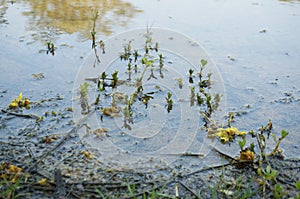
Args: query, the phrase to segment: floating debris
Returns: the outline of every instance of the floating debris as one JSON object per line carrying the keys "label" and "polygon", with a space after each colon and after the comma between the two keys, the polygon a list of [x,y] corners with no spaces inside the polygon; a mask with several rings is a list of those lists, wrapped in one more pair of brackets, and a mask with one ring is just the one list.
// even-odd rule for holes
{"label": "floating debris", "polygon": [[44,73],[40,72],[42,73],[32,74],[32,77],[36,80],[37,80],[45,78],[45,77]]}

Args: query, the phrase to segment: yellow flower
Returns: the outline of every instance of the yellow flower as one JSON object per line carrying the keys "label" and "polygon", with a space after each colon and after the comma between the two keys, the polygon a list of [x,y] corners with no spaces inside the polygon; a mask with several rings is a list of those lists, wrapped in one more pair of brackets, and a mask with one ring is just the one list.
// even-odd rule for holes
{"label": "yellow flower", "polygon": [[27,109],[31,108],[30,107],[30,103],[31,103],[28,98],[25,98],[23,101],[23,97],[22,92],[21,92],[18,97],[13,100],[12,101],[9,105],[9,108],[13,109],[18,107],[22,108],[25,107]]}
{"label": "yellow flower", "polygon": [[239,130],[235,127],[231,127],[224,129],[225,128],[221,128],[217,129],[218,133],[217,132],[217,136],[219,136],[222,143],[225,143],[232,140],[233,139],[235,135],[243,135],[247,134],[247,132],[237,131]]}

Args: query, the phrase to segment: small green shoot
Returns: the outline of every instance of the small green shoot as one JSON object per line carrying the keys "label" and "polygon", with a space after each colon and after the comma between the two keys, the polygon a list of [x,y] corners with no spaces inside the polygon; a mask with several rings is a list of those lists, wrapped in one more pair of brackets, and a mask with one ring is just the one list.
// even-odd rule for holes
{"label": "small green shoot", "polygon": [[298,181],[295,183],[295,187],[297,191],[300,191],[300,181]]}
{"label": "small green shoot", "polygon": [[182,78],[177,78],[179,79],[176,79],[179,87],[181,90],[183,86],[183,82]]}
{"label": "small green shoot", "polygon": [[163,55],[161,54],[159,54],[159,65],[161,69],[163,66]]}
{"label": "small green shoot", "polygon": [[244,137],[243,140],[239,140],[238,143],[239,145],[241,150],[243,150],[246,143],[246,139]]}
{"label": "small green shoot", "polygon": [[96,46],[96,22],[98,18],[99,14],[98,11],[96,11],[93,16],[92,19],[93,23],[92,32],[91,30],[92,44],[92,48],[93,50]]}
{"label": "small green shoot", "polygon": [[274,185],[274,195],[275,199],[279,199],[284,197],[286,194],[283,189],[283,187],[279,184],[278,183]]}
{"label": "small green shoot", "polygon": [[201,61],[201,67],[203,67],[207,64],[207,60],[201,59],[200,63]]}
{"label": "small green shoot", "polygon": [[200,69],[200,71],[198,75],[199,77],[200,82],[202,82],[203,72],[204,68],[207,63],[207,61],[203,59],[201,59],[200,64],[201,64]]}
{"label": "small green shoot", "polygon": [[167,102],[167,108],[168,114],[172,109],[173,103],[172,96],[172,95],[169,91],[166,98],[165,98]]}
{"label": "small green shoot", "polygon": [[272,135],[272,136],[276,144],[275,148],[273,150],[269,155],[272,156],[276,155],[279,151],[280,152],[279,146],[281,142],[289,133],[287,131],[283,130],[281,132],[281,136],[277,141],[276,136],[273,132]]}
{"label": "small green shoot", "polygon": [[113,74],[112,72],[112,83],[111,81],[112,88],[115,88],[117,84],[118,80],[118,72],[120,72],[116,70],[116,72],[115,70]]}
{"label": "small green shoot", "polygon": [[47,41],[46,45],[47,43],[47,49],[46,53],[49,54],[49,53],[52,54],[53,57],[55,53],[55,46],[53,42]]}
{"label": "small green shoot", "polygon": [[127,184],[127,189],[129,193],[130,197],[135,197],[136,185],[134,182],[132,186],[128,183]]}

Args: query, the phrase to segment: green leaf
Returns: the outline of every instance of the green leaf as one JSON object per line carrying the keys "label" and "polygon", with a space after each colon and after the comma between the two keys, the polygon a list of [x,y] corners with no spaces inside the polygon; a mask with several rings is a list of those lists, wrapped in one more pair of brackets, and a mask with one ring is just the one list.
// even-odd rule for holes
{"label": "green leaf", "polygon": [[277,138],[275,134],[272,132],[272,134],[271,134],[275,143],[277,142]]}
{"label": "green leaf", "polygon": [[269,164],[266,168],[266,174],[270,174],[271,172],[271,166]]}
{"label": "green leaf", "polygon": [[266,168],[266,174],[265,172],[266,178],[267,180],[271,180],[275,179],[277,175],[277,171],[273,169],[271,172],[271,167],[269,164]]}
{"label": "green leaf", "polygon": [[274,178],[277,176],[277,171],[276,170],[272,170],[271,174],[269,175]]}
{"label": "green leaf", "polygon": [[254,153],[254,150],[255,146],[253,142],[250,144],[249,150],[253,151]]}
{"label": "green leaf", "polygon": [[285,138],[289,133],[287,131],[283,130],[282,129],[281,134],[282,138]]}
{"label": "green leaf", "polygon": [[203,59],[201,59],[201,64],[203,68],[207,63],[207,61]]}
{"label": "green leaf", "polygon": [[57,113],[54,111],[51,112],[51,113],[54,117],[57,116]]}
{"label": "green leaf", "polygon": [[300,181],[297,181],[295,184],[296,189],[299,191],[300,191]]}
{"label": "green leaf", "polygon": [[103,80],[107,78],[107,75],[104,71],[101,76],[101,77]]}
{"label": "green leaf", "polygon": [[257,172],[260,177],[263,177],[263,174],[260,168],[259,169],[258,167]]}
{"label": "green leaf", "polygon": [[281,192],[282,190],[282,186],[279,184],[275,184],[275,186],[274,187],[276,192]]}
{"label": "green leaf", "polygon": [[241,149],[243,149],[243,147],[244,147],[246,143],[246,139],[242,139],[244,140],[239,140],[238,143]]}

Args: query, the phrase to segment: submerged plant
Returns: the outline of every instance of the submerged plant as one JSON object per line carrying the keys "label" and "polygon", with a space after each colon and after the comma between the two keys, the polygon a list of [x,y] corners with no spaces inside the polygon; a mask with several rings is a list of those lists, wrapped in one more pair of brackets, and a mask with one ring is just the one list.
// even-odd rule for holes
{"label": "submerged plant", "polygon": [[195,86],[190,86],[190,106],[194,106],[195,98]]}
{"label": "submerged plant", "polygon": [[193,76],[194,70],[193,69],[189,69],[189,83],[191,83],[191,85],[194,81],[193,80]]}
{"label": "submerged plant", "polygon": [[118,80],[118,72],[120,72],[116,70],[116,72],[115,70],[113,74],[112,72],[112,81],[111,82],[112,88],[115,88],[117,84]]}
{"label": "submerged plant", "polygon": [[47,43],[47,51],[46,51],[48,55],[49,53],[52,54],[54,57],[55,51],[55,47],[53,42],[47,41],[46,45]]}
{"label": "submerged plant", "polygon": [[163,63],[163,55],[161,54],[159,54],[159,64],[160,68],[162,68],[164,64]]}
{"label": "submerged plant", "polygon": [[87,93],[88,95],[88,89],[89,85],[86,81],[85,83],[80,85],[80,101],[82,110],[82,114],[86,114],[90,111],[90,107],[88,102],[88,98]]}
{"label": "submerged plant", "polygon": [[102,54],[105,54],[105,44],[103,40],[100,40],[99,44],[100,46],[101,51],[102,49]]}
{"label": "submerged plant", "polygon": [[169,91],[166,98],[165,98],[167,102],[167,109],[168,113],[172,110],[173,104],[172,95]]}
{"label": "submerged plant", "polygon": [[207,60],[201,59],[200,64],[201,64],[200,69],[200,71],[198,75],[199,76],[199,80],[202,81],[204,67],[206,66],[207,62]]}
{"label": "submerged plant", "polygon": [[183,86],[183,82],[182,78],[177,78],[179,79],[176,79],[178,83],[179,88],[182,89]]}
{"label": "submerged plant", "polygon": [[92,48],[93,50],[96,46],[96,22],[98,18],[99,14],[99,13],[100,12],[96,11],[93,16],[92,19],[93,25],[91,33],[92,41]]}

